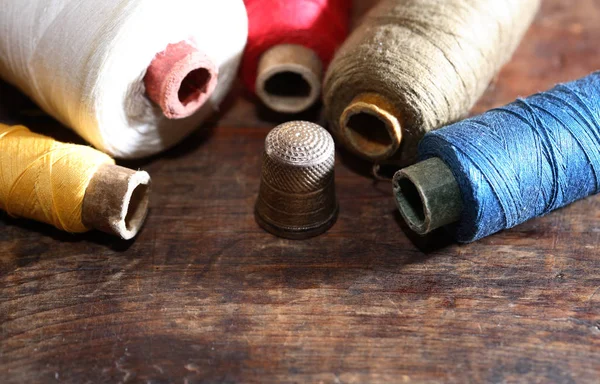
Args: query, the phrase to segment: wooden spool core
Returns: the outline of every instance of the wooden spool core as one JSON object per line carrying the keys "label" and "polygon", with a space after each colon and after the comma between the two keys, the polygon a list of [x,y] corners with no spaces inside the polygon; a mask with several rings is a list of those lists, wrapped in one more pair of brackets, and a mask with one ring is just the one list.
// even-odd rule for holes
{"label": "wooden spool core", "polygon": [[106,233],[119,236],[127,241],[136,236],[144,222],[148,211],[150,188],[150,176],[145,171],[137,171],[114,165],[103,165],[97,170],[89,184],[85,194],[82,209],[82,216],[83,222],[86,227],[102,231]]}
{"label": "wooden spool core", "polygon": [[393,156],[399,149],[402,138],[402,128],[399,119],[400,115],[392,103],[382,96],[374,93],[364,93],[357,96],[342,113],[339,124],[342,135],[346,141],[356,153],[372,161],[381,161]]}
{"label": "wooden spool core", "polygon": [[210,58],[185,41],[174,44],[169,44],[164,51],[156,55],[149,67],[144,79],[147,96],[155,103],[160,106],[165,116],[170,119],[179,119],[191,116],[202,107],[215,90],[218,80],[218,69]]}
{"label": "wooden spool core", "polygon": [[323,74],[323,65],[317,54],[312,50],[299,45],[283,44],[272,47],[260,57],[256,85],[256,92],[260,99],[270,108],[281,113],[299,113],[307,109],[317,102],[321,91],[321,81]]}

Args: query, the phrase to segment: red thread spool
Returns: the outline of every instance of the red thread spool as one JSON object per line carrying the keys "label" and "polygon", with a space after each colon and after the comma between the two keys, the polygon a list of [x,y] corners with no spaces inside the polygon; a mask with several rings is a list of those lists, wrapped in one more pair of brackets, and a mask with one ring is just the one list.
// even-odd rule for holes
{"label": "red thread spool", "polygon": [[212,94],[217,86],[218,68],[211,59],[188,42],[183,41],[175,44],[169,44],[165,50],[157,54],[151,63],[144,78],[147,96],[161,108],[165,116],[170,119],[179,119],[191,116],[202,107]]}
{"label": "red thread spool", "polygon": [[330,63],[336,50],[343,42],[348,34],[351,5],[351,0],[245,0],[249,19],[249,34],[248,43],[242,64],[242,77],[245,85],[249,90],[254,91],[265,104],[276,111],[286,113],[298,113],[308,108],[316,102],[320,95],[322,78],[324,70]]}

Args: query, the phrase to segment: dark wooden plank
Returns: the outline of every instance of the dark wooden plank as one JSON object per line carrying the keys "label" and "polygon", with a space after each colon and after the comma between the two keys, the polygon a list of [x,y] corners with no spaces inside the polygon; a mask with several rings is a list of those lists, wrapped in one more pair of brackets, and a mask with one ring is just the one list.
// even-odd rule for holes
{"label": "dark wooden plank", "polygon": [[[442,234],[419,240],[403,231],[386,183],[375,183],[364,174],[368,167],[340,152],[336,176],[342,213],[336,226],[325,236],[302,242],[279,240],[261,231],[253,220],[253,206],[258,188],[261,150],[266,133],[278,118],[266,113],[238,90],[220,120],[209,133],[200,133],[162,157],[134,165],[151,171],[154,181],[151,218],[137,240],[127,243],[96,233],[72,237],[42,225],[0,215],[0,381],[7,383],[36,382],[315,382],[336,383],[369,382],[596,382],[600,374],[600,198],[592,197],[553,214],[467,246],[457,246]],[[574,79],[600,67],[600,3],[596,0],[546,0],[541,13],[513,61],[505,68],[476,110],[481,111],[548,87],[558,81]],[[10,87],[1,85],[0,122],[23,123],[64,140],[78,139],[42,114]]]}

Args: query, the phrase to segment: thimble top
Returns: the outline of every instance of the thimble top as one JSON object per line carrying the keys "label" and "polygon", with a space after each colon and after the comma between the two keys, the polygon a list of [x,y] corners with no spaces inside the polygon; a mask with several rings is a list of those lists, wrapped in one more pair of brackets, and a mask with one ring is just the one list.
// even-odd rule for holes
{"label": "thimble top", "polygon": [[267,136],[263,161],[261,185],[256,207],[256,218],[260,225],[268,231],[282,237],[297,239],[307,238],[324,232],[333,225],[337,216],[338,206],[335,194],[334,178],[335,146],[332,136],[323,128],[313,123],[298,121],[283,124],[273,129]]}
{"label": "thimble top", "polygon": [[320,190],[330,183],[333,173],[335,158],[335,145],[332,137],[325,129],[314,123],[298,121],[283,124],[273,129],[267,136],[263,166],[263,179],[266,183],[279,190],[290,193],[305,193]]}
{"label": "thimble top", "polygon": [[266,154],[274,160],[292,165],[316,165],[331,158],[334,154],[334,141],[330,134],[323,128],[316,124],[302,121],[293,121],[281,125],[271,131],[266,140]]}

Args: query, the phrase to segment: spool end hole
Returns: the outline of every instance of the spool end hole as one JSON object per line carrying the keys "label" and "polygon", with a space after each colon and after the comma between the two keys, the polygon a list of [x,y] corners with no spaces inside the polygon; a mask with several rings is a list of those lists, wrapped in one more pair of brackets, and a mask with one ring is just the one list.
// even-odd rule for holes
{"label": "spool end hole", "polygon": [[129,202],[127,212],[125,218],[125,226],[128,231],[137,232],[141,226],[146,216],[149,202],[149,184],[138,184],[133,191]]}
{"label": "spool end hole", "polygon": [[352,143],[361,153],[372,156],[379,156],[388,152],[394,143],[385,122],[376,116],[366,112],[360,112],[350,116],[347,121],[346,126],[348,134]]}
{"label": "spool end hole", "polygon": [[182,105],[187,106],[188,104],[197,100],[201,94],[206,92],[212,76],[209,70],[205,68],[200,68],[190,71],[187,76],[183,80],[178,91],[178,98]]}
{"label": "spool end hole", "polygon": [[301,74],[291,71],[282,71],[274,74],[265,81],[264,88],[265,92],[274,97],[289,98],[308,98],[312,93],[312,89],[311,85]]}
{"label": "spool end hole", "polygon": [[407,178],[401,178],[396,181],[396,195],[399,206],[405,218],[413,228],[419,228],[424,226],[426,217],[425,214],[424,204],[417,188],[411,180]]}

